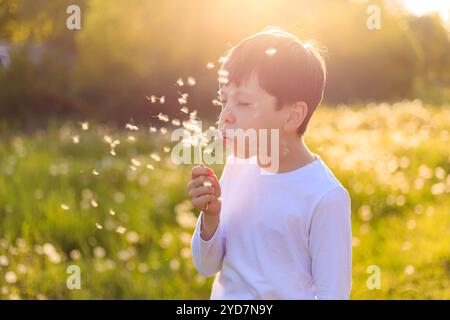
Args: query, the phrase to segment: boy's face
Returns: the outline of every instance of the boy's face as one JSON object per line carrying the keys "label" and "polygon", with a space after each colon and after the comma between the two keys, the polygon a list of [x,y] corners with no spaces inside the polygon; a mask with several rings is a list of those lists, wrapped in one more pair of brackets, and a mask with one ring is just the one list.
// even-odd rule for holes
{"label": "boy's face", "polygon": [[254,71],[248,78],[247,81],[243,81],[239,87],[231,83],[223,85],[219,93],[223,104],[222,110],[219,119],[219,128],[225,137],[230,129],[241,129],[245,131],[249,129],[255,129],[257,138],[256,147],[258,149],[250,148],[249,137],[246,137],[245,152],[236,148],[237,144],[236,136],[226,140],[226,145],[231,146],[234,154],[240,158],[247,158],[255,155],[261,147],[259,140],[259,129],[267,129],[267,147],[270,151],[270,141],[275,138],[270,136],[270,129],[279,129],[280,139],[283,134],[283,126],[286,116],[285,108],[278,110],[276,107],[277,99],[261,88],[259,84],[257,75]]}

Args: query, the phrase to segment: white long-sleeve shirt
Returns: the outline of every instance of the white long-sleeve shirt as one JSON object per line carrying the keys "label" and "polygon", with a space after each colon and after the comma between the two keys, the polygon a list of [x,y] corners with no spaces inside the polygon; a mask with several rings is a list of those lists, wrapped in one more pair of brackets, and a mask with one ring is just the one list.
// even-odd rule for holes
{"label": "white long-sleeve shirt", "polygon": [[273,174],[258,166],[255,157],[245,160],[229,155],[220,179],[222,194],[222,205],[219,224],[213,236],[207,241],[201,238],[200,233],[203,211],[199,215],[191,243],[194,265],[201,274],[215,277],[210,298],[215,299],[349,299],[351,284],[351,221],[350,198],[348,193],[319,156],[312,163],[292,171]]}

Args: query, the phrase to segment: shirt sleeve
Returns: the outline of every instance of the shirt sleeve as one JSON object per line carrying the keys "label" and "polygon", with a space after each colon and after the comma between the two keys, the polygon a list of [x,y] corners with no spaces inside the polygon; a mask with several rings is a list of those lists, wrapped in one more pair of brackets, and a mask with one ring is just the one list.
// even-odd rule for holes
{"label": "shirt sleeve", "polygon": [[221,269],[222,265],[225,248],[224,247],[224,240],[222,236],[222,222],[220,222],[214,234],[208,241],[201,238],[200,234],[203,212],[202,210],[198,218],[195,230],[193,235],[191,244],[192,250],[192,255],[195,268],[202,274],[205,276],[211,276],[217,273]]}
{"label": "shirt sleeve", "polygon": [[348,192],[342,187],[338,187],[325,194],[314,211],[311,221],[309,237],[309,248],[312,261],[311,263],[312,273],[315,289],[315,295],[317,299],[348,299],[350,294],[351,286],[352,258],[351,213],[351,201]]}

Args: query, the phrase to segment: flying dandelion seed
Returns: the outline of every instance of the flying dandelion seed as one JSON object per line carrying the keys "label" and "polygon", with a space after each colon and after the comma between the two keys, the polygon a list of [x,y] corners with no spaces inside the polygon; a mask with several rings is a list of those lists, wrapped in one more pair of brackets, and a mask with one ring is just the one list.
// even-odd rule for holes
{"label": "flying dandelion seed", "polygon": [[207,62],[206,68],[209,70],[213,69],[215,67],[214,63],[210,62],[208,64]]}
{"label": "flying dandelion seed", "polygon": [[154,170],[154,166],[150,164],[146,164],[148,165],[146,167],[151,170]]}
{"label": "flying dandelion seed", "polygon": [[160,104],[164,104],[165,102],[165,96],[162,96],[159,100]]}
{"label": "flying dandelion seed", "polygon": [[111,149],[113,150],[110,150],[110,153],[112,156],[116,156],[116,154],[115,150]]}
{"label": "flying dandelion seed", "polygon": [[137,167],[139,167],[141,164],[141,162],[136,159],[132,158],[134,159],[131,159],[132,164]]}
{"label": "flying dandelion seed", "polygon": [[157,131],[156,127],[151,126],[149,130],[151,134],[152,133],[155,133]]}
{"label": "flying dandelion seed", "polygon": [[138,131],[139,129],[137,126],[127,123],[125,127],[125,128],[130,130],[133,131]]}
{"label": "flying dandelion seed", "polygon": [[88,130],[89,128],[89,123],[87,122],[81,122],[79,123],[81,126],[82,130]]}
{"label": "flying dandelion seed", "polygon": [[103,227],[101,224],[97,223],[96,224],[96,228],[100,230],[104,228]]}
{"label": "flying dandelion seed", "polygon": [[128,136],[127,140],[130,142],[135,142],[136,140],[135,136],[131,135],[129,136]]}
{"label": "flying dandelion seed", "polygon": [[72,140],[74,144],[78,144],[80,140],[79,141],[79,136],[74,136],[73,135]]}
{"label": "flying dandelion seed", "polygon": [[162,127],[160,129],[161,134],[163,134],[163,135],[167,133],[167,128],[163,127]]}
{"label": "flying dandelion seed", "polygon": [[227,70],[224,70],[222,69],[218,71],[218,76],[221,77],[228,77],[229,73]]}
{"label": "flying dandelion seed", "polygon": [[165,146],[164,148],[163,146],[163,151],[166,153],[170,152],[171,148],[170,150],[170,147]]}
{"label": "flying dandelion seed", "polygon": [[171,122],[172,124],[176,126],[180,126],[180,120],[178,119],[173,119]]}
{"label": "flying dandelion seed", "polygon": [[229,59],[230,58],[226,57],[223,56],[219,58],[218,61],[220,64],[226,63]]}
{"label": "flying dandelion seed", "polygon": [[226,77],[218,77],[218,82],[221,84],[227,84],[229,81],[230,80]]}
{"label": "flying dandelion seed", "polygon": [[184,82],[180,77],[176,82],[177,85],[181,87],[182,86],[184,85]]}
{"label": "flying dandelion seed", "polygon": [[126,232],[126,228],[120,225],[120,226],[117,227],[115,231],[117,232],[115,233],[124,234]]}
{"label": "flying dandelion seed", "polygon": [[195,86],[196,82],[195,78],[193,77],[188,77],[187,81],[189,86]]}
{"label": "flying dandelion seed", "polygon": [[99,172],[98,171],[94,169],[93,171],[92,169],[92,174],[96,176],[100,175],[99,174]]}
{"label": "flying dandelion seed", "polygon": [[90,201],[92,207],[97,208],[98,206],[98,204],[96,200],[92,199],[91,202]]}
{"label": "flying dandelion seed", "polygon": [[106,135],[104,137],[104,141],[109,144],[111,144],[113,141],[111,137]]}
{"label": "flying dandelion seed", "polygon": [[147,100],[149,100],[152,104],[156,102],[156,96],[152,95],[150,97],[146,96]]}
{"label": "flying dandelion seed", "polygon": [[115,211],[112,209],[110,209],[109,212],[110,215],[114,216],[115,215]]}
{"label": "flying dandelion seed", "polygon": [[130,166],[130,168],[132,171],[136,171],[136,167],[132,166]]}
{"label": "flying dandelion seed", "polygon": [[213,99],[212,102],[213,105],[215,106],[222,107],[222,103],[221,101],[217,99]]}
{"label": "flying dandelion seed", "polygon": [[275,48],[270,48],[266,50],[265,53],[267,56],[271,56],[270,57],[275,55],[277,51]]}
{"label": "flying dandelion seed", "polygon": [[70,207],[66,204],[62,204],[60,205],[61,209],[62,209],[66,211],[70,209]]}
{"label": "flying dandelion seed", "polygon": [[159,113],[157,116],[160,121],[167,122],[169,121],[169,116],[162,113]]}
{"label": "flying dandelion seed", "polygon": [[150,157],[155,161],[158,162],[161,160],[160,156],[156,153],[152,153]]}
{"label": "flying dandelion seed", "polygon": [[183,107],[179,110],[182,112],[188,114],[189,113],[189,109],[187,107]]}

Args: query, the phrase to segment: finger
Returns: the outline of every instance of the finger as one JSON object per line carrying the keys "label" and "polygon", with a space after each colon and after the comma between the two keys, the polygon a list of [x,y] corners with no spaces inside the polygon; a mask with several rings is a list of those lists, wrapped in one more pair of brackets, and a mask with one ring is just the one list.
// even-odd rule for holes
{"label": "finger", "polygon": [[213,195],[207,194],[209,195],[205,195],[192,199],[192,204],[196,207],[200,209],[204,209],[206,207],[206,203],[211,201],[215,200],[215,197]]}
{"label": "finger", "polygon": [[210,175],[214,172],[212,169],[205,166],[197,165],[199,166],[194,166],[191,171],[191,179],[194,179],[201,175]]}
{"label": "finger", "polygon": [[212,179],[207,176],[203,175],[201,175],[194,179],[189,182],[188,187],[189,190],[194,189],[200,186],[202,186],[206,184],[209,185],[209,184],[212,185]]}
{"label": "finger", "polygon": [[215,189],[212,187],[204,186],[200,186],[200,187],[193,189],[189,191],[189,195],[191,198],[195,198],[206,194],[210,194],[214,195],[215,193]]}

